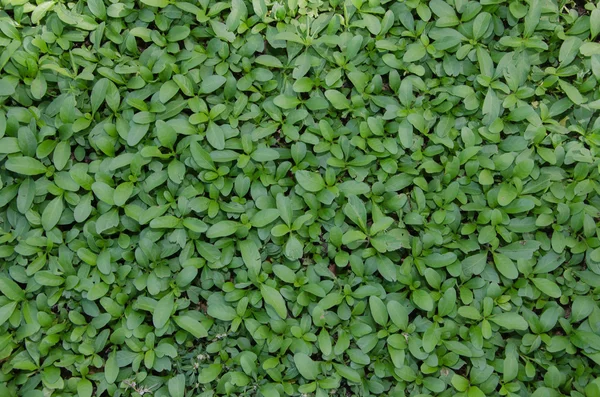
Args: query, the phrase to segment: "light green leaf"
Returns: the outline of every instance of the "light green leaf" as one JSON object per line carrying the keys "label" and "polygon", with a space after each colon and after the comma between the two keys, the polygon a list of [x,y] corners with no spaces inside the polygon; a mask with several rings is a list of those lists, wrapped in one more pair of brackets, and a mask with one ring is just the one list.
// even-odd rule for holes
{"label": "light green leaf", "polygon": [[518,270],[514,263],[508,256],[498,253],[494,253],[493,257],[496,268],[503,276],[510,279],[514,279],[518,278],[519,274]]}
{"label": "light green leaf", "polygon": [[11,279],[4,275],[0,274],[0,292],[9,299],[15,301],[21,301],[25,299],[25,291],[15,282]]}
{"label": "light green leaf", "polygon": [[63,212],[64,208],[63,201],[62,197],[58,196],[53,199],[44,209],[41,219],[44,230],[48,231],[55,227],[59,221]]}
{"label": "light green leaf", "polygon": [[457,260],[457,256],[452,252],[449,252],[441,254],[439,253],[434,253],[429,255],[424,258],[425,265],[429,267],[436,268],[440,268],[448,266],[452,264]]}
{"label": "light green leaf", "polygon": [[312,360],[309,356],[304,353],[296,353],[294,356],[294,362],[301,376],[308,380],[312,380],[316,379],[319,372],[319,365]]}
{"label": "light green leaf", "polygon": [[5,165],[6,169],[10,171],[24,175],[32,176],[46,173],[47,169],[39,160],[30,157],[23,156],[19,157],[12,157],[6,160]]}
{"label": "light green leaf", "polygon": [[367,229],[366,220],[367,222],[366,208],[364,204],[356,195],[352,195],[348,197],[348,203],[343,207],[343,211],[346,216],[353,222],[360,227],[363,232],[367,233]]}
{"label": "light green leaf", "polygon": [[222,76],[218,75],[213,75],[211,76],[205,77],[202,81],[200,85],[200,90],[203,94],[207,94],[212,93],[218,89],[225,84],[226,78]]}
{"label": "light green leaf", "polygon": [[284,252],[286,257],[290,260],[297,260],[303,257],[303,247],[301,243],[296,236],[292,235],[291,234],[285,246]]}
{"label": "light green leaf", "polygon": [[279,316],[283,319],[287,319],[287,309],[285,301],[279,292],[275,289],[265,284],[261,284],[260,291],[261,289],[261,294],[265,302],[273,308]]}
{"label": "light green leaf", "polygon": [[211,121],[208,126],[206,133],[206,137],[211,146],[218,150],[223,150],[225,147],[225,135],[221,127],[217,124]]}
{"label": "light green leaf", "polygon": [[369,299],[369,305],[371,310],[371,314],[376,323],[382,326],[386,326],[388,321],[388,314],[386,306],[380,298],[376,296],[371,296]]}
{"label": "light green leaf", "polygon": [[345,365],[334,363],[333,364],[334,368],[336,372],[344,378],[353,383],[361,383],[361,377],[359,373],[355,370]]}
{"label": "light green leaf", "polygon": [[248,239],[239,242],[239,246],[242,256],[244,262],[248,268],[249,272],[255,276],[260,275],[261,267],[261,256],[257,246],[252,240]]}
{"label": "light green leaf", "polygon": [[400,303],[396,301],[389,301],[387,305],[387,310],[389,314],[391,320],[396,326],[402,330],[406,330],[409,324],[408,313],[407,309]]}
{"label": "light green leaf", "polygon": [[462,268],[463,272],[466,276],[479,275],[484,271],[486,264],[488,253],[480,253],[465,258],[461,263]]}
{"label": "light green leaf", "polygon": [[506,312],[504,313],[497,314],[487,318],[491,321],[507,329],[512,330],[528,330],[528,324],[523,317],[518,314],[514,312]]}
{"label": "light green leaf", "polygon": [[113,384],[117,380],[119,373],[119,369],[116,354],[115,352],[111,352],[107,360],[106,361],[104,369],[105,369],[105,376],[106,380],[109,384]]}
{"label": "light green leaf", "polygon": [[216,170],[214,163],[209,153],[196,142],[192,142],[190,146],[190,150],[193,158],[196,163],[199,166],[204,169],[211,170]]}
{"label": "light green leaf", "polygon": [[206,233],[207,238],[217,238],[229,236],[235,233],[240,225],[234,221],[220,221],[210,227]]}
{"label": "light green leaf", "polygon": [[187,315],[183,315],[181,316],[174,316],[173,319],[178,326],[183,329],[187,331],[195,337],[198,338],[204,338],[208,336],[208,333],[205,327],[199,322],[191,317]]}
{"label": "light green leaf", "polygon": [[162,328],[166,325],[170,318],[173,312],[175,305],[174,299],[172,293],[169,293],[159,300],[154,309],[153,316],[153,323],[154,327],[158,329]]}
{"label": "light green leaf", "polygon": [[350,108],[350,101],[340,92],[336,90],[328,90],[324,92],[326,97],[335,109],[342,110]]}
{"label": "light green leaf", "polygon": [[179,374],[167,381],[168,389],[169,393],[171,397],[184,397],[185,391],[185,374]]}
{"label": "light green leaf", "polygon": [[300,186],[306,190],[310,192],[318,192],[325,188],[325,183],[323,179],[319,173],[303,170],[295,172],[295,176]]}
{"label": "light green leaf", "polygon": [[579,105],[583,104],[583,103],[587,102],[587,98],[583,97],[577,88],[563,80],[559,80],[559,84],[560,88],[564,91],[567,96],[574,104]]}
{"label": "light green leaf", "polygon": [[506,206],[510,204],[517,196],[517,191],[515,187],[509,184],[505,183],[500,186],[498,194],[498,204],[502,206]]}
{"label": "light green leaf", "polygon": [[429,311],[433,310],[434,305],[434,301],[430,294],[426,290],[419,289],[412,292],[412,299],[415,305],[421,309],[425,311]]}
{"label": "light green leaf", "polygon": [[78,397],[91,397],[93,392],[93,385],[91,381],[87,379],[83,378],[77,383],[77,387]]}
{"label": "light green leaf", "polygon": [[108,293],[109,289],[109,287],[106,283],[102,282],[100,282],[96,284],[89,290],[86,298],[91,301],[97,300],[104,296]]}
{"label": "light green leaf", "polygon": [[0,326],[2,326],[12,315],[16,308],[18,303],[13,301],[13,302],[8,303],[0,308]]}
{"label": "light green leaf", "polygon": [[544,278],[532,278],[531,280],[536,287],[545,294],[553,298],[560,298],[562,294],[560,287],[554,282],[548,279]]}
{"label": "light green leaf", "polygon": [[167,0],[141,0],[143,3],[149,6],[155,7],[162,8],[166,7],[169,3],[169,1]]}
{"label": "light green leaf", "polygon": [[220,22],[215,19],[210,19],[210,25],[213,30],[215,33],[216,37],[231,43],[235,40],[235,34],[229,31],[227,27],[224,23]]}

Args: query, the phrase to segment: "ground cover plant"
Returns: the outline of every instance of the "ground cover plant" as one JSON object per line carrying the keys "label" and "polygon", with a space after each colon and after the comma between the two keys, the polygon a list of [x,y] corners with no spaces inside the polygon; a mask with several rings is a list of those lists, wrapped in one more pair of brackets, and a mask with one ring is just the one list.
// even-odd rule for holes
{"label": "ground cover plant", "polygon": [[600,184],[600,93],[600,6],[551,0],[367,0],[231,0],[48,1],[0,0],[0,397],[136,396],[175,397],[244,396],[478,396],[600,397]]}

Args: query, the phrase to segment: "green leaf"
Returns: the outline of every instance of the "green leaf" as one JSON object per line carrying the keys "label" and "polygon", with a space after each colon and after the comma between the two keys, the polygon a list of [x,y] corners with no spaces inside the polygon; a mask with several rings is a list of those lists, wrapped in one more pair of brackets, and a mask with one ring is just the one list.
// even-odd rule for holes
{"label": "green leaf", "polygon": [[190,32],[190,28],[188,26],[182,25],[184,26],[173,26],[169,31],[166,38],[170,42],[175,42],[183,40],[189,36]]}
{"label": "green leaf", "polygon": [[517,196],[517,191],[515,187],[506,183],[501,185],[498,194],[498,204],[502,206],[506,206],[510,204]]}
{"label": "green leaf", "polygon": [[285,319],[287,318],[287,308],[284,300],[280,293],[275,289],[265,284],[261,284],[260,288],[262,296],[265,302],[273,308],[280,318]]}
{"label": "green leaf", "polygon": [[481,320],[481,314],[474,307],[470,306],[463,306],[458,309],[458,314],[463,317],[469,319],[478,321]]}
{"label": "green leaf", "polygon": [[18,302],[10,302],[1,307],[0,308],[0,326],[1,326],[10,318],[17,307]]}
{"label": "green leaf", "polygon": [[207,238],[216,238],[225,237],[229,236],[233,234],[238,230],[239,224],[234,221],[220,221],[210,227],[206,233]]}
{"label": "green leaf", "polygon": [[518,314],[513,312],[507,312],[490,316],[489,320],[507,329],[512,330],[528,330],[528,325],[524,318]]}
{"label": "green leaf", "polygon": [[166,325],[170,318],[174,310],[175,306],[174,298],[172,293],[168,293],[163,297],[159,300],[154,309],[152,320],[153,320],[153,324],[156,329],[161,329]]}
{"label": "green leaf", "polygon": [[64,169],[69,160],[71,156],[71,149],[69,143],[65,141],[60,141],[57,145],[54,150],[53,157],[54,164],[56,169],[60,171]]}
{"label": "green leaf", "polygon": [[208,299],[207,306],[207,311],[208,315],[215,318],[220,320],[229,322],[238,316],[237,315],[236,310],[230,306],[227,305],[221,295],[214,294]]}
{"label": "green leaf", "polygon": [[481,274],[484,270],[486,265],[487,257],[487,253],[480,253],[465,258],[461,263],[463,273],[467,276],[477,275]]}
{"label": "green leaf", "polygon": [[91,98],[92,113],[96,113],[103,102],[105,101],[109,85],[109,81],[106,77],[98,80],[94,86],[91,92]]}
{"label": "green leaf", "polygon": [[586,42],[582,44],[582,45],[579,49],[580,53],[585,56],[590,56],[600,54],[600,43],[590,42]]}
{"label": "green leaf", "polygon": [[487,12],[483,12],[478,14],[473,23],[473,37],[476,41],[482,38],[489,28],[492,21],[492,15]]}
{"label": "green leaf", "polygon": [[592,298],[588,296],[576,296],[573,300],[570,321],[574,322],[578,322],[583,320],[589,316],[595,308],[595,304]]}
{"label": "green leaf", "polygon": [[15,90],[15,84],[12,83],[11,80],[5,78],[1,78],[3,79],[0,79],[0,96],[9,96],[13,95],[16,91]]}
{"label": "green leaf", "polygon": [[511,279],[517,279],[519,275],[517,268],[512,260],[508,256],[494,252],[493,257],[496,268],[504,277]]}
{"label": "green leaf", "polygon": [[175,81],[169,80],[162,84],[162,85],[159,92],[159,98],[162,103],[166,103],[176,95],[179,90],[179,87]]}
{"label": "green leaf", "polygon": [[169,3],[169,1],[167,0],[139,0],[143,3],[149,6],[154,7],[162,8],[166,7]]}
{"label": "green leaf", "polygon": [[168,215],[166,216],[161,216],[154,219],[150,222],[149,226],[152,228],[165,228],[170,229],[175,228],[179,226],[181,222],[181,220],[174,216]]}
{"label": "green leaf", "polygon": [[18,284],[6,276],[0,274],[0,292],[9,299],[15,301],[21,301],[25,299],[25,292],[20,288]]}
{"label": "green leaf", "polygon": [[185,376],[182,374],[178,374],[177,376],[173,377],[167,382],[168,388],[169,393],[171,397],[184,397],[185,391]]}
{"label": "green leaf", "polygon": [[341,376],[347,380],[353,383],[361,383],[361,377],[359,373],[355,370],[345,365],[334,363],[333,365],[336,372]]}
{"label": "green leaf", "polygon": [[524,21],[524,31],[523,33],[524,37],[530,37],[534,32],[538,24],[539,24],[542,11],[542,4],[540,0],[533,0],[530,5],[529,9]]}
{"label": "green leaf", "polygon": [[553,298],[560,298],[562,294],[560,287],[555,283],[549,279],[541,278],[532,278],[531,280],[536,287],[545,294]]}
{"label": "green leaf", "polygon": [[389,314],[391,320],[396,326],[402,330],[406,330],[409,324],[408,313],[407,309],[403,305],[396,301],[389,301],[387,305],[387,311]]}
{"label": "green leaf", "polygon": [[102,20],[106,19],[106,7],[103,1],[101,0],[89,0],[87,4],[90,9],[91,12],[98,18]]}
{"label": "green leaf", "polygon": [[216,37],[231,43],[235,40],[235,34],[229,31],[226,25],[214,19],[210,19],[210,25],[213,30],[215,33]]}
{"label": "green leaf", "polygon": [[104,296],[108,293],[109,289],[109,287],[106,283],[102,282],[100,282],[96,284],[89,290],[86,298],[91,301],[97,300]]}
{"label": "green leaf", "polygon": [[203,79],[200,85],[200,90],[203,94],[207,94],[212,93],[224,85],[226,81],[225,77],[218,75],[213,75],[207,77]]}
{"label": "green leaf", "polygon": [[119,369],[117,360],[117,356],[115,352],[111,352],[108,357],[105,363],[105,377],[106,381],[110,384],[114,384],[118,377],[119,373]]}
{"label": "green leaf", "polygon": [[452,252],[448,252],[443,254],[435,253],[429,255],[424,258],[425,265],[429,267],[436,268],[440,268],[448,266],[452,264],[457,260],[457,256]]}
{"label": "green leaf", "polygon": [[434,301],[430,294],[427,291],[419,289],[414,291],[411,296],[413,301],[416,306],[425,311],[429,311],[433,310],[434,305]]}
{"label": "green leaf", "polygon": [[34,276],[34,280],[39,284],[45,286],[61,286],[64,282],[64,278],[55,274],[54,274],[49,271],[37,271]]}
{"label": "green leaf", "polygon": [[366,233],[367,231],[366,221],[367,217],[366,212],[366,208],[364,204],[357,196],[352,195],[348,197],[348,203],[343,207],[343,211],[346,216],[353,222],[360,227],[362,231]]}
{"label": "green leaf", "polygon": [[258,64],[272,68],[279,68],[283,67],[283,63],[277,58],[275,56],[271,55],[263,54],[265,55],[260,55],[256,57],[255,62]]}
{"label": "green leaf", "polygon": [[297,260],[303,257],[303,247],[301,242],[294,235],[290,235],[290,236],[285,246],[284,252],[286,257],[290,260]]}
{"label": "green leaf", "polygon": [[134,186],[133,182],[126,182],[119,185],[114,191],[113,202],[114,200],[115,205],[119,206],[123,206],[131,196],[133,194]]}
{"label": "green leaf", "polygon": [[281,94],[274,98],[273,103],[277,106],[283,109],[293,109],[297,107],[301,102],[298,98],[290,96],[285,95]]}
{"label": "green leaf", "polygon": [[[571,63],[575,58],[578,54],[580,48],[583,42],[582,40],[575,36],[568,36],[562,44],[560,48],[559,55],[559,62],[565,66]],[[598,10],[594,10],[592,13],[596,11],[597,16],[599,14]]]}
{"label": "green leaf", "polygon": [[470,386],[467,393],[467,397],[485,397],[486,395],[479,387],[475,386]]}
{"label": "green leaf", "polygon": [[304,170],[300,170],[295,173],[296,180],[297,180],[299,185],[304,189],[310,192],[319,192],[325,188],[325,183],[321,175],[317,173]]}
{"label": "green leaf", "polygon": [[197,338],[204,338],[208,336],[208,333],[205,327],[199,322],[191,317],[187,315],[180,316],[174,316],[173,319],[177,325],[181,328],[185,330]]}
{"label": "green leaf", "polygon": [[454,26],[459,24],[459,20],[453,8],[447,3],[441,0],[433,0],[429,2],[429,7],[434,14],[438,16],[438,18],[436,21],[436,26],[441,28]]}
{"label": "green leaf", "polygon": [[319,373],[319,368],[318,364],[313,361],[309,356],[303,353],[296,353],[294,356],[294,363],[300,375],[306,379],[311,380],[315,380]]}
{"label": "green leaf", "polygon": [[563,80],[558,80],[560,88],[564,91],[567,96],[574,104],[579,105],[583,104],[583,103],[587,102],[587,98],[583,97],[577,88]]}
{"label": "green leaf", "polygon": [[54,198],[44,209],[41,219],[44,230],[48,231],[54,228],[58,224],[64,209],[63,200],[60,196]]}
{"label": "green leaf", "polygon": [[78,381],[77,386],[77,392],[79,397],[91,397],[93,392],[93,385],[91,381],[87,379],[83,378]]}
{"label": "green leaf", "polygon": [[343,94],[336,90],[325,90],[325,96],[333,106],[335,109],[342,110],[350,108],[350,101]]}
{"label": "green leaf", "polygon": [[200,372],[198,378],[198,382],[202,384],[206,384],[211,382],[218,377],[222,370],[222,365],[218,363],[214,363],[209,365],[208,367],[204,367]]}
{"label": "green leaf", "polygon": [[38,74],[34,80],[32,80],[31,85],[31,93],[33,98],[38,100],[43,98],[46,93],[47,89],[47,84],[46,80],[43,75],[44,74],[39,73]]}
{"label": "green leaf", "polygon": [[369,299],[369,305],[371,310],[371,314],[376,323],[382,326],[386,326],[388,321],[388,313],[385,305],[379,297],[375,296],[371,296]]}
{"label": "green leaf", "polygon": [[279,154],[276,150],[269,148],[258,148],[258,149],[253,152],[252,151],[251,158],[255,161],[260,162],[264,162],[273,161],[279,159],[280,155]]}
{"label": "green leaf", "polygon": [[409,63],[415,62],[421,60],[427,53],[425,47],[420,43],[414,43],[409,45],[408,44],[406,51],[403,56],[403,61]]}
{"label": "green leaf", "polygon": [[239,242],[239,246],[242,258],[248,269],[250,273],[256,276],[260,274],[261,268],[261,256],[258,249],[257,245],[251,240],[247,239]]}
{"label": "green leaf", "polygon": [[279,193],[276,198],[276,202],[277,210],[279,211],[279,215],[286,225],[291,227],[292,223],[292,214],[293,216],[292,204],[290,198],[286,196],[281,193]]}
{"label": "green leaf", "polygon": [[276,220],[279,216],[279,211],[276,209],[266,209],[259,211],[253,216],[251,220],[251,224],[255,227],[259,228],[264,227]]}
{"label": "green leaf", "polygon": [[206,137],[208,141],[212,147],[218,150],[223,150],[225,147],[225,136],[223,131],[221,127],[215,123],[211,121],[208,126],[206,133]]}
{"label": "green leaf", "polygon": [[451,382],[455,389],[460,392],[466,392],[469,387],[469,380],[457,374],[454,374],[451,380]]}
{"label": "green leaf", "polygon": [[540,242],[532,240],[525,240],[521,241],[514,242],[506,246],[498,248],[497,251],[505,255],[509,258],[513,260],[526,259],[530,259],[533,257],[533,253],[538,249],[541,244]]}
{"label": "green leaf", "polygon": [[196,142],[192,142],[190,146],[191,153],[194,160],[201,168],[209,170],[216,170],[214,163],[209,153]]}
{"label": "green leaf", "polygon": [[46,173],[47,169],[39,160],[30,157],[23,156],[19,157],[12,157],[5,161],[5,165],[6,169],[13,172],[24,175],[32,176]]}

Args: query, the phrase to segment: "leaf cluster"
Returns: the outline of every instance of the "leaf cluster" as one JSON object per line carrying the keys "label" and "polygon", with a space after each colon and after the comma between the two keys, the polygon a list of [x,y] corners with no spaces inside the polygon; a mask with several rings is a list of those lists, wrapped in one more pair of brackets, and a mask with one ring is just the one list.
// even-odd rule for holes
{"label": "leaf cluster", "polygon": [[134,0],[112,1],[0,0],[0,397],[133,397],[294,396],[543,396],[600,397],[600,42],[600,5],[551,0]]}

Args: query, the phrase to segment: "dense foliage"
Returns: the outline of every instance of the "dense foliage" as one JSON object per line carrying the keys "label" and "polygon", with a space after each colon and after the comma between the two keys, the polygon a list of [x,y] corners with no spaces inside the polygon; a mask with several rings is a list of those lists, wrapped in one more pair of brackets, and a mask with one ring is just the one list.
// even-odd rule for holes
{"label": "dense foliage", "polygon": [[48,1],[0,0],[0,397],[137,396],[174,397],[245,396],[552,396],[600,397],[600,116],[600,7],[547,0],[368,0],[234,0]]}

